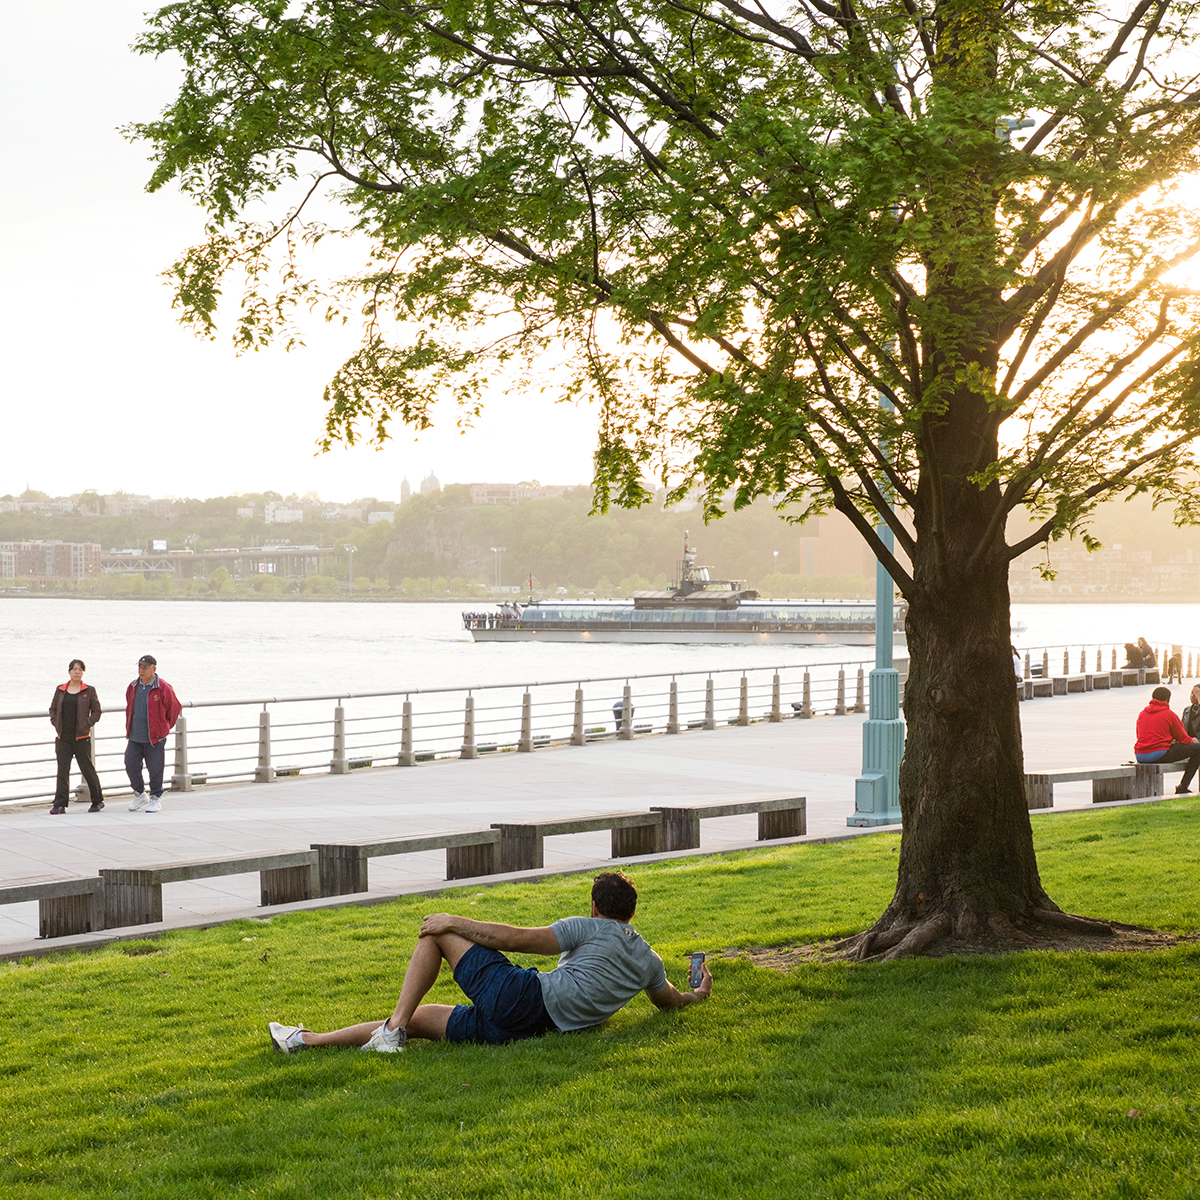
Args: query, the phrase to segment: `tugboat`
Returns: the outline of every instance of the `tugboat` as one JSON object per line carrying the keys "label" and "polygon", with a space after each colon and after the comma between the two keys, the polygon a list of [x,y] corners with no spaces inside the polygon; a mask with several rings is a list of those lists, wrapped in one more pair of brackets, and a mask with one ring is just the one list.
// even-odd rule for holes
{"label": "tugboat", "polygon": [[[810,600],[764,601],[742,581],[710,578],[711,567],[697,565],[698,552],[685,535],[683,557],[677,564],[678,583],[665,591],[641,591],[624,601],[552,600],[507,601],[495,612],[463,614],[464,627],[476,641],[592,642],[841,645],[874,645],[875,635],[875,606],[873,602]],[[903,640],[905,604],[895,604],[892,633]]]}

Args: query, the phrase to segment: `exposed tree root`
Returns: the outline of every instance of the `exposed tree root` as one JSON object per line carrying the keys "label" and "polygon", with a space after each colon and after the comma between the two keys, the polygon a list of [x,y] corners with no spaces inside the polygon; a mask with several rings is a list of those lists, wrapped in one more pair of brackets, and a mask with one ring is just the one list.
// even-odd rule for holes
{"label": "exposed tree root", "polygon": [[1052,925],[1076,933],[1095,936],[1109,937],[1113,935],[1113,927],[1106,922],[1048,909],[1036,909],[1030,914],[1032,918],[1040,923]]}
{"label": "exposed tree root", "polygon": [[909,930],[896,945],[881,956],[882,961],[890,961],[905,957],[920,955],[928,947],[947,932],[950,926],[950,921],[945,915],[939,914],[926,919]]}

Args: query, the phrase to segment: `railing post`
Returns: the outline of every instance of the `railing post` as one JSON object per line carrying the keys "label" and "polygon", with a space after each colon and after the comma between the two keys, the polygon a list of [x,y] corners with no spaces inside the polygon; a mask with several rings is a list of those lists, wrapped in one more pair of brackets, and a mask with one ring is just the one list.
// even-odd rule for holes
{"label": "railing post", "polygon": [[1063,664],[1063,675],[1070,675],[1069,660],[1069,651],[1064,647]]}
{"label": "railing post", "polygon": [[845,694],[845,675],[844,668],[839,667],[838,678],[837,696],[834,715],[846,715]]}
{"label": "railing post", "polygon": [[1080,664],[1079,673],[1082,674],[1086,672],[1086,649],[1081,647],[1080,658]]}
{"label": "railing post", "polygon": [[811,700],[811,685],[809,672],[806,670],[803,677],[802,704],[799,716],[802,718],[812,718],[813,714]]}
{"label": "railing post", "polygon": [[188,767],[187,725],[186,717],[180,716],[176,723],[174,733],[174,771],[171,781],[172,790],[185,792],[193,790],[191,778]]}
{"label": "railing post", "polygon": [[416,765],[416,758],[413,746],[413,732],[412,709],[411,701],[407,699],[403,702],[402,717],[402,727],[401,748],[398,758],[398,766],[410,767]]}
{"label": "railing post", "polygon": [[1096,673],[1100,673],[1102,670],[1102,655],[1100,647],[1098,645],[1096,656]]}
{"label": "railing post", "polygon": [[584,694],[581,686],[576,687],[574,702],[574,717],[571,744],[577,746],[585,745],[584,722]]}
{"label": "railing post", "polygon": [[1049,659],[1048,650],[1044,650],[1043,654],[1042,671],[1042,678],[1050,678],[1049,667]]}
{"label": "railing post", "polygon": [[1116,670],[1118,665],[1117,662],[1117,651],[1115,646],[1113,645],[1111,659],[1111,669]]}
{"label": "railing post", "polygon": [[460,752],[460,759],[478,759],[478,750],[476,746],[475,737],[474,698],[469,692],[465,700],[464,713],[464,728],[463,741]]}
{"label": "railing post", "polygon": [[739,709],[737,723],[740,726],[748,726],[750,722],[748,707],[748,681],[746,675],[743,673],[740,680],[739,703]]}
{"label": "railing post", "polygon": [[630,684],[626,683],[623,692],[620,728],[618,736],[622,740],[633,740],[633,714]]}
{"label": "railing post", "polygon": [[715,714],[714,685],[710,675],[706,682],[705,714],[704,727],[707,731],[716,729]]}
{"label": "railing post", "polygon": [[521,730],[517,748],[519,752],[533,752],[531,701],[531,694],[526,690],[523,695],[522,702]]}
{"label": "railing post", "polygon": [[265,705],[263,710],[259,715],[259,738],[258,761],[255,771],[254,778],[255,782],[272,782],[275,778],[275,773],[271,763],[271,723],[270,714]]}
{"label": "railing post", "polygon": [[782,721],[780,679],[777,672],[773,674],[772,687],[772,696],[771,709],[769,719],[771,723],[778,723]]}
{"label": "railing post", "polygon": [[1187,678],[1192,678],[1192,655],[1189,651],[1187,662]]}
{"label": "railing post", "polygon": [[866,711],[866,706],[864,700],[864,673],[861,665],[857,672],[856,702],[853,711],[856,713],[861,713]]}
{"label": "railing post", "polygon": [[1027,650],[1024,659],[1024,679],[1028,681],[1031,677],[1031,671],[1030,656]]}
{"label": "railing post", "polygon": [[330,774],[347,774],[349,770],[346,753],[344,709],[340,704],[334,707],[334,727],[333,756],[330,765]]}
{"label": "railing post", "polygon": [[680,730],[678,715],[678,688],[677,681],[673,678],[670,683],[668,720],[666,730],[666,734],[678,734]]}

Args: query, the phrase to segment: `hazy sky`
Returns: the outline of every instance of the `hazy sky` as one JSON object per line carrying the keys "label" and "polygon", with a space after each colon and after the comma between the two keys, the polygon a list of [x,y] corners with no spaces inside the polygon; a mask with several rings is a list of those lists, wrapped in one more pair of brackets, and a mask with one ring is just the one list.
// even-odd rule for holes
{"label": "hazy sky", "polygon": [[553,403],[536,392],[494,396],[480,425],[463,436],[454,429],[452,410],[416,443],[402,429],[382,452],[359,448],[313,457],[323,420],[322,388],[356,341],[356,333],[315,326],[305,350],[236,356],[224,332],[217,342],[202,342],[176,324],[160,273],[202,233],[202,215],[177,193],[146,194],[147,147],[126,143],[117,127],[156,115],[173,94],[177,68],[129,52],[148,6],[138,0],[61,0],[53,4],[12,4],[5,11],[6,51],[0,63],[0,109],[6,116],[5,166],[0,179],[0,343],[3,354],[0,495],[29,486],[59,495],[90,488],[197,497],[244,491],[319,492],[324,498],[397,497],[402,476],[416,482],[432,468],[443,482],[540,480],[545,484],[588,481],[596,428],[593,411]]}

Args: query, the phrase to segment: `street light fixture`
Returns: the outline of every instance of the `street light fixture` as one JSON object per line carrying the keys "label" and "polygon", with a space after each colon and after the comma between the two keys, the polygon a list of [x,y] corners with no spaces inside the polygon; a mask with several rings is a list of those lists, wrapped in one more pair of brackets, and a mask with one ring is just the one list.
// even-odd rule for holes
{"label": "street light fixture", "polygon": [[355,544],[347,543],[342,547],[349,553],[348,580],[348,590],[351,595],[354,589],[353,560],[353,555],[357,548]]}

